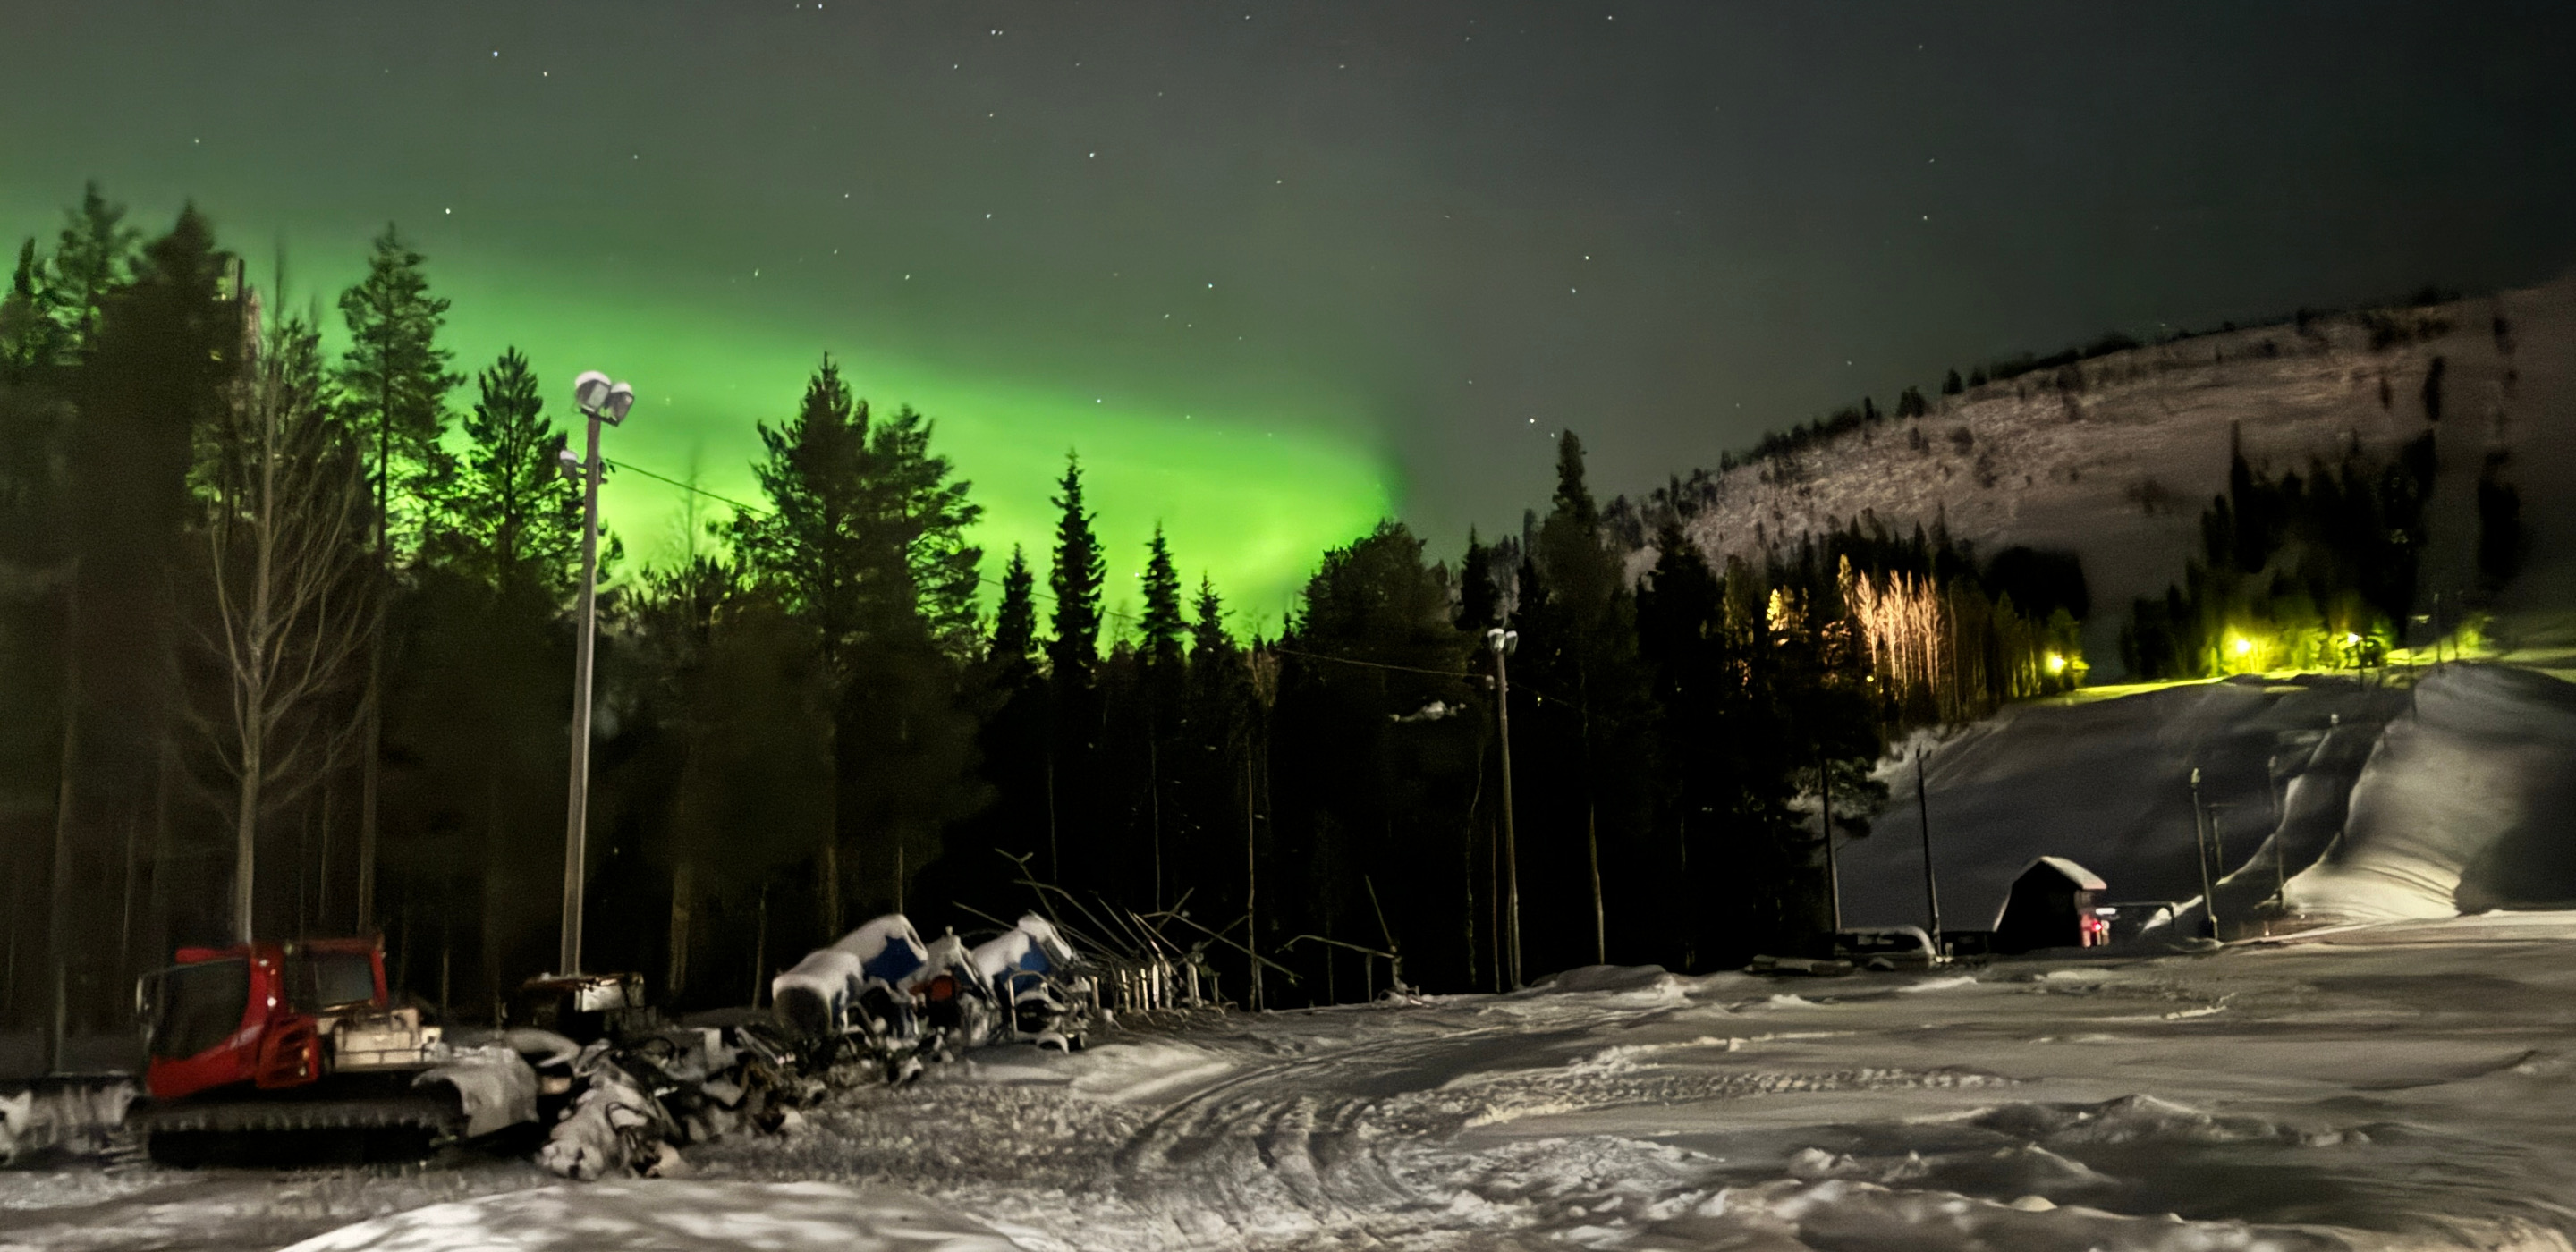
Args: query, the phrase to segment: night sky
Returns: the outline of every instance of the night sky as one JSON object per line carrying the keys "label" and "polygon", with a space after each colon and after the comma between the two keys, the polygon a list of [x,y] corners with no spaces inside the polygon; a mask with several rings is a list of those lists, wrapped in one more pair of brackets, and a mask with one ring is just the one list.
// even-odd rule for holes
{"label": "night sky", "polygon": [[[1318,552],[1393,511],[1454,552],[1470,523],[1505,531],[1548,493],[1555,431],[1583,433],[1602,495],[1642,490],[1781,425],[1999,354],[2390,296],[2429,282],[2471,291],[2548,279],[2576,260],[2576,5],[1536,4],[820,3],[0,3],[0,235],[50,234],[91,176],[155,229],[192,196],[262,273],[283,241],[298,302],[338,291],[389,218],[428,253],[463,367],[520,344],[558,397],[583,367],[634,379],[646,399],[609,456],[745,495],[755,420],[783,420],[821,352],[841,358],[861,395],[924,409],[988,512],[987,545],[1027,542],[1042,568],[1049,484],[1068,446],[1083,451],[1120,576],[1160,519],[1181,556],[1271,626]],[[678,542],[681,492],[630,474],[608,487],[609,519],[648,560]]]}

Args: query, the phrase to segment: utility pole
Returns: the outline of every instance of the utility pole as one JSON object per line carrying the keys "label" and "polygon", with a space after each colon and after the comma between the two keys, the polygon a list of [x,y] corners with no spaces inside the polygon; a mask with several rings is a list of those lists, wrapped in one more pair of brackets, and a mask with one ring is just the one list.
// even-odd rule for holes
{"label": "utility pole", "polygon": [[1843,915],[1840,902],[1838,864],[1833,837],[1833,819],[1831,809],[1830,762],[1824,750],[1820,745],[1818,756],[1823,837],[1827,864],[1833,929],[1839,933],[1843,928]]}
{"label": "utility pole", "polygon": [[1501,776],[1503,855],[1505,863],[1506,931],[1509,960],[1508,980],[1513,989],[1521,986],[1522,962],[1520,917],[1508,709],[1509,701],[1506,655],[1517,647],[1517,632],[1490,627],[1486,637],[1495,668]]}
{"label": "utility pole", "polygon": [[1260,962],[1257,952],[1257,837],[1252,742],[1248,733],[1245,746],[1246,886],[1246,950],[1249,957],[1249,1005],[1255,1013],[1262,1010],[1262,983]]}
{"label": "utility pole", "polygon": [[633,389],[624,382],[612,384],[606,375],[593,370],[580,375],[575,384],[577,405],[587,418],[585,455],[580,465],[565,467],[579,472],[583,486],[582,580],[578,599],[574,702],[571,725],[569,794],[558,974],[570,975],[580,972],[586,849],[586,828],[591,712],[594,662],[598,520],[598,489],[603,468],[599,452],[601,423],[620,424],[633,403]]}
{"label": "utility pole", "polygon": [[1939,901],[1928,819],[1928,809],[1924,751],[1919,745],[1916,750],[1918,814],[1923,856],[1923,863],[1932,940],[1936,955],[1946,954],[1946,947],[1942,939]]}
{"label": "utility pole", "polygon": [[2195,822],[2196,851],[2203,891],[2202,899],[2209,924],[2211,938],[2216,939],[2220,933],[2210,869],[2208,850],[2209,838],[2206,815],[2200,794],[2201,771],[2195,766],[2190,775],[2190,786]]}

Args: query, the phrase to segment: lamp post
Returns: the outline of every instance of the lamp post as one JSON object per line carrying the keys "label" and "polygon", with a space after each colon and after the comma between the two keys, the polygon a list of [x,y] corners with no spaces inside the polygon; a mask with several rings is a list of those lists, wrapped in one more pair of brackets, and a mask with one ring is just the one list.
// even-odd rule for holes
{"label": "lamp post", "polygon": [[1517,631],[1489,628],[1486,637],[1495,668],[1500,752],[1501,785],[1503,798],[1502,829],[1509,962],[1508,981],[1514,989],[1521,985],[1521,940],[1508,711],[1509,695],[1506,656],[1517,648]]}
{"label": "lamp post", "polygon": [[585,455],[576,462],[568,449],[560,455],[567,475],[577,474],[583,485],[582,571],[578,603],[574,700],[571,725],[570,770],[559,973],[569,975],[580,971],[584,882],[586,867],[586,825],[595,628],[598,497],[602,466],[599,449],[602,423],[620,425],[634,402],[633,388],[625,382],[612,382],[603,372],[587,371],[575,381],[576,404],[587,419]]}
{"label": "lamp post", "polygon": [[2207,812],[2200,795],[2201,771],[2195,766],[2188,776],[2195,820],[2196,854],[2203,889],[2202,900],[2212,939],[2219,938],[2219,929],[2210,864]]}

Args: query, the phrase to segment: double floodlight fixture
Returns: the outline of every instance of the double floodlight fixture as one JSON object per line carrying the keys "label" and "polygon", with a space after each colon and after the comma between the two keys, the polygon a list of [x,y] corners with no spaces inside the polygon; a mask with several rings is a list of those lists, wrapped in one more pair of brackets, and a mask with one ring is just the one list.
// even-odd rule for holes
{"label": "double floodlight fixture", "polygon": [[1506,630],[1496,627],[1488,629],[1486,636],[1489,647],[1498,654],[1509,654],[1516,651],[1518,636],[1517,630]]}
{"label": "double floodlight fixture", "polygon": [[587,370],[575,380],[576,404],[587,417],[614,425],[621,424],[634,402],[634,391],[630,384],[623,382],[612,382],[604,372]]}

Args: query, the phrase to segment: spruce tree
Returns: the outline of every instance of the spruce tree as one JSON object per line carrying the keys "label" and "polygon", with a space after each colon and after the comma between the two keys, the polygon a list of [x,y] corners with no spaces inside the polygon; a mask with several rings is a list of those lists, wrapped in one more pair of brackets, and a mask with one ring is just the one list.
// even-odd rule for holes
{"label": "spruce tree", "polygon": [[1010,559],[1005,569],[991,637],[987,650],[987,659],[996,665],[1013,668],[1025,667],[1035,654],[1036,616],[1033,595],[1034,577],[1021,548],[1015,544]]}
{"label": "spruce tree", "polygon": [[1947,373],[1941,389],[1941,394],[1948,395],[1957,395],[1963,393],[1965,387],[1959,372],[1954,368],[1950,368]]}
{"label": "spruce tree", "polygon": [[983,510],[969,499],[970,482],[953,477],[953,463],[929,450],[935,423],[906,404],[891,416],[870,421],[863,402],[857,412],[866,432],[867,507],[875,533],[875,555],[902,587],[882,599],[889,607],[902,600],[902,612],[917,614],[933,641],[948,658],[960,664],[972,660],[981,642],[978,603],[982,549],[965,538]]}
{"label": "spruce tree", "polygon": [[1492,549],[1483,544],[1475,529],[1471,527],[1467,548],[1459,567],[1459,597],[1458,626],[1470,636],[1471,661],[1482,656],[1485,647],[1484,631],[1501,623],[1500,596],[1492,575]]}
{"label": "spruce tree", "polygon": [[816,650],[835,689],[847,681],[847,654],[861,632],[860,587],[871,565],[860,523],[866,512],[866,415],[828,355],[810,378],[795,416],[781,427],[757,426],[767,455],[753,468],[770,510],[739,512],[730,530],[747,568],[776,594],[783,605],[814,631]]}
{"label": "spruce tree", "polygon": [[[1538,528],[1534,555],[1546,592],[1533,609],[1526,609],[1522,655],[1529,658],[1528,677],[1568,704],[1549,733],[1563,736],[1562,749],[1575,766],[1557,828],[1575,827],[1578,863],[1572,868],[1589,887],[1587,940],[1564,954],[1598,961],[1607,959],[1609,898],[1632,886],[1640,898],[1656,879],[1633,849],[1643,792],[1639,773],[1649,755],[1644,682],[1635,657],[1634,601],[1627,590],[1621,560],[1603,540],[1598,506],[1588,488],[1582,443],[1570,430],[1559,438],[1558,479],[1551,513]],[[1646,921],[1663,902],[1641,897],[1637,909],[1623,911],[1623,921]]]}
{"label": "spruce tree", "polygon": [[1143,612],[1140,624],[1140,650],[1149,669],[1177,672],[1183,657],[1183,639],[1187,626],[1183,613],[1180,584],[1163,530],[1158,523],[1149,542],[1149,557],[1142,581]]}
{"label": "spruce tree", "polygon": [[1233,643],[1223,623],[1224,604],[1209,578],[1203,573],[1201,584],[1194,598],[1194,616],[1190,629],[1191,640],[1189,662],[1194,668],[1222,663],[1233,653]]}
{"label": "spruce tree", "polygon": [[979,513],[944,459],[929,452],[930,423],[910,408],[876,423],[827,357],[809,383],[796,417],[781,428],[758,427],[768,456],[754,468],[772,510],[738,513],[732,528],[738,550],[760,584],[809,632],[832,709],[833,827],[819,848],[818,883],[825,929],[838,932],[845,889],[839,856],[846,843],[861,855],[859,882],[869,904],[897,903],[909,879],[934,859],[940,827],[976,804],[976,789],[966,776],[973,760],[972,724],[959,710],[961,646],[948,636],[973,629],[970,587],[980,552],[962,538]]}
{"label": "spruce tree", "polygon": [[[151,243],[131,282],[106,292],[85,363],[71,383],[79,414],[66,433],[65,524],[71,560],[61,605],[71,655],[62,675],[66,710],[53,875],[58,904],[119,889],[119,848],[165,846],[173,805],[158,803],[186,784],[170,742],[180,711],[172,664],[183,635],[176,573],[199,552],[185,530],[198,504],[191,481],[198,435],[216,424],[236,389],[245,336],[241,307],[225,295],[233,259],[217,249],[210,227],[191,205],[168,234]],[[67,916],[55,937],[74,981],[108,981],[89,954],[115,950],[116,939]],[[182,924],[215,929],[229,920],[203,907]]]}
{"label": "spruce tree", "polygon": [[23,241],[6,296],[0,296],[0,384],[23,382],[39,369],[57,363],[62,333],[53,313],[59,297],[49,280],[48,266],[37,254],[33,238]]}
{"label": "spruce tree", "polygon": [[62,347],[73,353],[85,352],[95,334],[102,309],[111,291],[129,281],[135,273],[142,231],[124,224],[125,206],[105,200],[94,181],[86,185],[81,206],[68,212],[51,263],[57,300],[55,314],[63,331]]}
{"label": "spruce tree", "polygon": [[1105,580],[1105,562],[1092,526],[1096,514],[1085,509],[1078,456],[1068,453],[1067,470],[1058,483],[1061,494],[1052,499],[1059,512],[1049,585],[1055,600],[1048,653],[1058,685],[1086,683],[1098,663],[1098,636],[1101,624],[1101,595]]}

